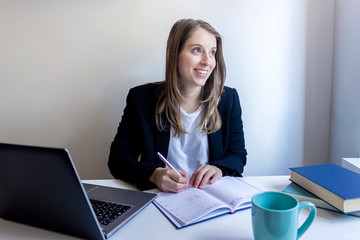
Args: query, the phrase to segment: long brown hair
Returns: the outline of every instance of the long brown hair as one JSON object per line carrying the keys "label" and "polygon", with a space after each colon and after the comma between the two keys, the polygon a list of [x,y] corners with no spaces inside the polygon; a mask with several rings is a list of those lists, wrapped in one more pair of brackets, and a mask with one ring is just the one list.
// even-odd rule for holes
{"label": "long brown hair", "polygon": [[178,70],[178,57],[186,41],[197,28],[202,28],[213,34],[215,36],[217,45],[217,50],[215,55],[216,65],[213,71],[207,80],[206,83],[202,89],[202,106],[201,129],[205,130],[208,134],[213,133],[220,129],[221,125],[221,119],[219,114],[217,108],[224,85],[226,74],[226,68],[223,56],[222,45],[222,40],[220,35],[211,25],[206,22],[201,20],[185,19],[181,19],[174,24],[170,31],[167,43],[166,56],[166,64],[165,81],[158,98],[155,114],[156,123],[159,130],[163,130],[166,126],[166,121],[162,118],[165,116],[168,121],[173,127],[176,135],[187,133],[186,132],[183,126],[179,107],[184,98],[183,97],[180,90],[181,89]]}

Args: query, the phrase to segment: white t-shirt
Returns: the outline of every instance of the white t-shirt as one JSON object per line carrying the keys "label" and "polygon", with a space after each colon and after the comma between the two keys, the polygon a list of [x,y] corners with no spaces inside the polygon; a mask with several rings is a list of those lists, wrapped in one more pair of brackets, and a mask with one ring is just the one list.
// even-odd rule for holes
{"label": "white t-shirt", "polygon": [[170,134],[170,139],[168,152],[167,159],[176,169],[182,170],[188,173],[190,177],[197,168],[202,164],[208,164],[208,138],[206,133],[204,130],[200,130],[201,110],[201,105],[195,112],[191,113],[186,113],[181,107],[180,109],[182,116],[183,124],[187,134],[180,134],[180,136],[173,136],[174,132],[173,126],[171,127]]}

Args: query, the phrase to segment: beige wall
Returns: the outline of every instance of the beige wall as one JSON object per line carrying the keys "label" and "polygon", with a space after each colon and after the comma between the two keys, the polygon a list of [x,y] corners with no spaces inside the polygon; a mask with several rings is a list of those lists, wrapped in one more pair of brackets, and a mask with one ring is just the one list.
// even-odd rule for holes
{"label": "beige wall", "polygon": [[330,156],[331,162],[341,164],[341,158],[360,158],[360,70],[359,66],[360,58],[360,49],[359,45],[360,39],[360,30],[359,26],[360,18],[359,14],[360,10],[360,1],[356,0],[336,0],[334,40],[334,53],[332,101]]}
{"label": "beige wall", "polygon": [[94,1],[6,0],[0,2],[0,142],[7,142],[69,148],[82,178],[110,178],[106,164],[110,145],[121,117],[128,89],[139,84],[162,80],[164,76],[164,63],[166,39],[171,26],[179,18],[199,18],[208,21],[223,35],[225,56],[228,72],[227,84],[238,89],[242,105],[247,147],[249,154],[245,175],[261,175],[288,174],[288,168],[310,162],[326,162],[328,153],[332,41],[334,1],[277,0],[273,1],[261,0],[198,0],[171,1],[165,0],[120,0]]}

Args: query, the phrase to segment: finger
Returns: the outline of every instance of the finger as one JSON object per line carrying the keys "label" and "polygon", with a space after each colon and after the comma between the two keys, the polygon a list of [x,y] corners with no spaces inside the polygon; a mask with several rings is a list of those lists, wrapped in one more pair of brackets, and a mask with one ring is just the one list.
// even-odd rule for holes
{"label": "finger", "polygon": [[162,180],[159,186],[160,189],[167,192],[179,192],[184,190],[187,188],[187,184],[185,183],[179,183],[175,181],[168,176],[165,176]]}
{"label": "finger", "polygon": [[177,183],[179,182],[173,180],[172,177],[176,178],[175,174],[173,177],[174,172],[177,176],[178,176],[173,170],[166,168],[160,168],[156,169],[153,175],[152,181],[163,191],[170,192],[179,192],[184,190],[188,187],[186,183]]}
{"label": "finger", "polygon": [[210,178],[209,184],[211,184],[215,183],[218,179],[222,177],[222,172],[221,170],[216,167],[214,167],[218,169],[216,170],[215,174]]}
{"label": "finger", "polygon": [[[167,191],[174,192],[179,192],[185,190],[188,186],[186,182],[187,180],[187,178],[178,175],[175,171],[169,169],[166,176],[168,178],[163,182],[167,185],[166,186]],[[183,174],[187,177],[188,175],[187,173],[182,171]]]}
{"label": "finger", "polygon": [[175,182],[180,183],[186,183],[187,180],[188,182],[188,173],[181,170],[178,170],[178,171],[181,175],[179,176],[175,171],[171,170],[169,170],[169,177],[175,181]]}
{"label": "finger", "polygon": [[202,189],[206,186],[205,185],[209,183],[210,178],[212,178],[215,173],[215,170],[213,168],[209,167],[208,167],[204,170],[206,170],[199,184],[199,188]]}
{"label": "finger", "polygon": [[163,191],[168,192],[172,192],[177,193],[183,191],[187,188],[187,184],[182,184],[177,183],[173,184],[168,184],[170,185],[164,184],[164,185],[162,189]]}
{"label": "finger", "polygon": [[168,182],[167,183],[166,190],[169,192],[176,192],[174,193],[180,192],[184,190],[188,187],[186,183],[179,183],[172,181]]}
{"label": "finger", "polygon": [[209,166],[209,169],[205,174],[202,180],[201,180],[199,188],[202,189],[204,188],[206,184],[212,184],[216,182],[222,175],[222,174],[221,170],[214,166]]}
{"label": "finger", "polygon": [[222,175],[222,171],[218,168],[215,166],[210,165],[206,165],[202,167],[201,167],[195,176],[193,174],[194,180],[194,186],[193,185],[191,186],[196,187],[202,189],[204,188],[207,183],[212,184],[218,180]]}
{"label": "finger", "polygon": [[198,187],[200,182],[202,178],[202,173],[203,169],[207,166],[204,164],[203,164],[199,166],[194,172],[190,180],[190,182],[191,186],[196,188]]}
{"label": "finger", "polygon": [[185,177],[185,181],[189,181],[189,174],[186,172],[182,170],[178,169],[179,173],[181,174],[184,179]]}

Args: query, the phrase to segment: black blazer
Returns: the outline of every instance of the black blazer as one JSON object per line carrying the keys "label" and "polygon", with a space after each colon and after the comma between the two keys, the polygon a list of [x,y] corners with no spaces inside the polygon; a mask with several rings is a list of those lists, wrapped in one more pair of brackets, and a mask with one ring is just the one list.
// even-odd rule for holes
{"label": "black blazer", "polygon": [[[134,184],[142,190],[157,187],[149,181],[149,177],[157,167],[165,167],[165,164],[156,156],[157,152],[161,153],[166,157],[168,152],[168,148],[170,137],[170,126],[159,132],[155,122],[155,109],[158,93],[158,89],[163,85],[155,83],[151,83],[131,88],[127,97],[125,109],[114,140],[111,145],[108,166],[111,173],[114,177]],[[222,127],[217,132],[208,135],[209,149],[209,164],[216,166],[222,171],[223,175],[240,176],[246,163],[246,157],[247,153],[245,146],[243,127],[241,116],[241,109],[238,95],[236,89],[225,87],[218,106],[218,110],[222,120]]]}

